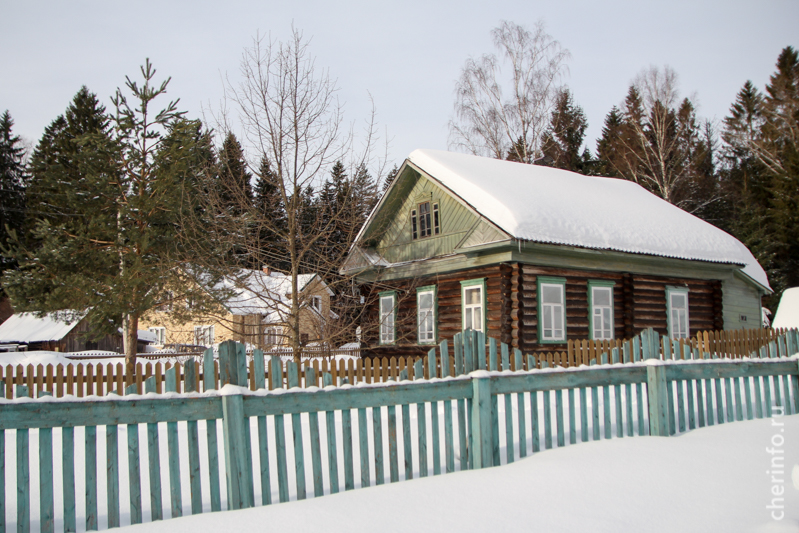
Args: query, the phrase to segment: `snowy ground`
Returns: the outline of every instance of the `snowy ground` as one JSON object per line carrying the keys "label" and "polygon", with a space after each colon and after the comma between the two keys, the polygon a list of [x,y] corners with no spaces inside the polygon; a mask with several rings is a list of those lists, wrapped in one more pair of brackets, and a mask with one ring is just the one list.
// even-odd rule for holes
{"label": "snowy ground", "polygon": [[[467,471],[242,511],[212,513],[123,528],[119,533],[140,531],[174,533],[269,530],[285,533],[294,531],[357,532],[376,531],[559,531],[744,532],[799,532],[799,416],[731,423],[697,430],[675,437],[650,437],[605,440],[545,451],[512,464],[480,471]],[[772,463],[772,457],[785,457],[785,461]]]}

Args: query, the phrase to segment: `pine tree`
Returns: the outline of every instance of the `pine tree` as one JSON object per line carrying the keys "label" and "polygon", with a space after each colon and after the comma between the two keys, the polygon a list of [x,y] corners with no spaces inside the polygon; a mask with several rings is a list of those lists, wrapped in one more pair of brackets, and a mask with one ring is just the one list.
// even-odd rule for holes
{"label": "pine tree", "polygon": [[[7,270],[16,268],[16,262],[9,252],[12,246],[12,237],[20,234],[25,211],[25,189],[26,175],[23,161],[25,153],[19,137],[12,134],[13,121],[7,109],[0,117],[0,254],[0,277]],[[0,297],[5,294],[0,287]]]}
{"label": "pine tree", "polygon": [[[142,68],[143,84],[127,79],[127,91],[118,90],[114,99],[115,113],[108,130],[87,92],[80,95],[86,112],[74,115],[100,126],[71,138],[69,114],[46,133],[43,141],[58,137],[63,150],[52,165],[44,165],[39,177],[59,203],[55,217],[45,216],[35,221],[34,233],[36,246],[25,250],[18,275],[6,277],[6,285],[14,305],[24,310],[47,311],[58,309],[89,310],[90,321],[97,331],[114,331],[122,324],[129,379],[135,364],[138,322],[141,315],[162,302],[170,292],[195,286],[190,279],[192,272],[176,266],[193,263],[179,229],[181,220],[202,211],[200,177],[206,171],[213,153],[208,138],[197,121],[185,121],[174,100],[153,113],[154,100],[165,93],[169,80],[154,85],[155,72],[148,60]],[[212,238],[196,227],[190,239]],[[40,143],[42,162],[47,160],[45,147]]]}
{"label": "pine tree", "polygon": [[558,94],[555,101],[555,107],[551,115],[550,123],[542,138],[542,149],[543,159],[540,164],[577,172],[584,172],[586,168],[586,161],[580,151],[584,140],[587,123],[584,111],[579,105],[575,104],[571,92],[567,89],[563,89]]}

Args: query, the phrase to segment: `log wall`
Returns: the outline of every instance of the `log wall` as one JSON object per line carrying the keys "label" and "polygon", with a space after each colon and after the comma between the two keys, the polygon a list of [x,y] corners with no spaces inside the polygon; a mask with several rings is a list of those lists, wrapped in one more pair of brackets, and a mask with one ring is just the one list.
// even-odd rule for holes
{"label": "log wall", "polygon": [[487,334],[527,353],[566,350],[566,344],[538,344],[537,276],[561,277],[566,279],[566,318],[567,340],[589,339],[588,281],[593,280],[614,282],[614,338],[629,338],[649,327],[667,336],[666,286],[688,286],[690,334],[705,330],[723,329],[721,281],[715,280],[699,280],[623,273],[573,270],[514,263],[495,265],[410,281],[404,280],[382,285],[373,291],[397,290],[399,306],[397,317],[397,342],[391,346],[379,346],[377,334],[379,321],[378,305],[375,296],[367,314],[369,326],[365,327],[363,339],[368,348],[365,354],[377,356],[423,356],[430,347],[416,345],[416,287],[431,285],[438,286],[438,339],[450,339],[462,329],[461,302],[461,281],[485,278],[487,283]]}

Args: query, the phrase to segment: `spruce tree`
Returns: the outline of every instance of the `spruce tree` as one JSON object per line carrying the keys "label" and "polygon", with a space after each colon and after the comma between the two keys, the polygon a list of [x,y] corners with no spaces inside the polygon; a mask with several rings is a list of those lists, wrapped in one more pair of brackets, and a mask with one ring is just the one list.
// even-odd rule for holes
{"label": "spruce tree", "polygon": [[[277,180],[278,178],[273,171],[269,159],[263,158],[259,166],[254,191],[254,203],[256,225],[253,229],[255,250],[253,255],[264,258],[269,266],[282,271],[288,270],[290,266],[286,252],[286,238],[287,224],[285,206]],[[252,268],[261,268],[263,265],[253,263]]]}
{"label": "spruce tree", "polygon": [[[12,134],[13,121],[7,109],[0,117],[0,276],[8,270],[17,267],[16,262],[10,252],[12,245],[12,238],[20,235],[22,229],[25,210],[25,189],[26,175],[23,161],[25,153],[19,137]],[[0,287],[0,297],[5,295]]]}
{"label": "spruce tree", "polygon": [[399,172],[399,167],[395,164],[392,168],[392,170],[388,172],[383,182],[381,190],[381,197],[387,191],[391,184],[394,180]]}
{"label": "spruce tree", "polygon": [[555,107],[551,115],[549,125],[542,138],[542,150],[543,158],[540,164],[577,172],[584,172],[586,168],[586,163],[581,152],[587,126],[587,121],[583,109],[574,102],[571,92],[567,89],[563,89],[558,94],[555,100]]}
{"label": "spruce tree", "polygon": [[247,165],[241,145],[233,133],[228,132],[218,153],[220,199],[221,203],[228,206],[232,215],[240,215],[245,207],[252,203],[253,195],[251,183],[252,176],[248,171]]}

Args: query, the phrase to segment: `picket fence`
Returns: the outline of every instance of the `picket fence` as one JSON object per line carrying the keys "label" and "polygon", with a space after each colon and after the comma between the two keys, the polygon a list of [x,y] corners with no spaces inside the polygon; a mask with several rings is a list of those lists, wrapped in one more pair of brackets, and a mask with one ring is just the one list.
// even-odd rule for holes
{"label": "picket fence", "polygon": [[[779,348],[786,355],[798,352],[799,336],[793,330],[774,341],[778,347],[765,358],[729,360],[685,346],[680,354],[660,354],[657,335],[649,330],[624,347],[604,353],[587,368],[554,368],[473,331],[454,337],[451,348],[446,340],[400,373],[396,382],[352,386],[348,375],[341,376],[338,388],[331,373],[322,373],[323,388],[301,389],[299,364],[255,356],[250,372],[244,346],[231,341],[221,344],[217,369],[210,350],[202,363],[204,393],[199,393],[198,364],[184,366],[184,394],[140,397],[135,384],[125,390],[126,396],[54,399],[46,390],[29,400],[27,385],[17,385],[17,400],[0,400],[0,533],[6,532],[6,431],[15,431],[15,519],[17,532],[30,531],[32,502],[38,500],[38,521],[41,532],[54,532],[58,522],[65,531],[76,531],[79,515],[88,531],[122,524],[164,519],[160,441],[166,433],[170,516],[182,516],[184,487],[188,483],[191,514],[264,505],[372,485],[508,463],[544,449],[592,440],[649,435],[666,436],[712,424],[799,413],[799,358],[775,356]],[[60,433],[60,497],[55,497],[54,439]],[[127,436],[127,475],[119,468],[119,426]],[[165,371],[165,392],[178,392],[178,366]],[[105,460],[98,471],[97,426],[105,426]],[[76,472],[84,476],[83,514],[77,514]],[[105,515],[99,514],[98,481],[105,472]],[[85,455],[76,454],[75,427],[82,428]],[[120,483],[128,492],[129,513],[120,512]],[[306,383],[317,383],[318,374],[313,366],[304,368]],[[38,485],[31,490],[31,451],[38,471]],[[142,447],[147,447],[147,486],[142,482]],[[154,375],[144,381],[145,392],[157,392]],[[30,429],[37,430],[37,449],[31,450]],[[140,445],[139,429],[146,423],[146,443]],[[177,424],[188,434],[182,450]],[[205,421],[206,439],[200,440],[199,421]],[[443,379],[407,381],[412,375]],[[285,416],[291,419],[291,435],[286,437]],[[220,482],[220,461],[224,461],[224,481]],[[56,519],[56,501],[64,508]]]}
{"label": "picket fence", "polygon": [[[704,331],[689,339],[674,340],[659,335],[650,328],[632,339],[600,340],[569,340],[566,351],[539,352],[534,359],[536,369],[545,364],[550,367],[573,367],[600,362],[602,353],[612,354],[614,349],[620,352],[623,362],[633,361],[635,351],[648,350],[647,357],[657,356],[663,359],[691,359],[707,353],[709,357],[734,359],[782,357],[788,353],[788,342],[796,334],[794,330],[773,329],[720,331]],[[29,397],[34,397],[43,390],[57,397],[72,395],[80,398],[92,395],[100,396],[113,391],[122,396],[126,388],[125,368],[123,362],[65,365],[0,365],[0,380],[10,384],[26,385]],[[404,370],[411,379],[421,377],[414,374],[414,363],[422,358],[423,378],[427,378],[444,373],[438,361],[435,374],[430,373],[427,357],[358,358],[359,351],[344,350],[335,354],[349,356],[341,359],[314,357],[301,360],[299,371],[301,387],[320,386],[323,373],[330,373],[335,384],[346,378],[350,384],[396,381]],[[185,356],[184,362],[137,362],[133,379],[138,394],[144,393],[144,382],[152,376],[155,380],[155,392],[163,392],[166,372],[174,367],[177,378],[177,391],[199,390],[200,384],[206,382],[204,367],[192,357]],[[251,390],[256,390],[258,380],[255,375],[255,353],[260,357],[281,356],[281,374],[286,376],[287,352],[249,350],[248,354],[248,383]],[[187,365],[195,365],[196,382],[192,385],[184,384]],[[511,359],[511,370],[531,370],[525,358],[519,363]],[[306,368],[314,368],[314,381],[305,381]],[[493,340],[489,339],[483,355],[488,361]],[[219,362],[214,365],[214,382],[219,383]],[[6,387],[5,398],[14,398],[14,387]],[[450,360],[449,375],[455,375],[454,360]],[[272,382],[267,371],[265,380],[271,390]],[[285,376],[282,386],[288,385]]]}

